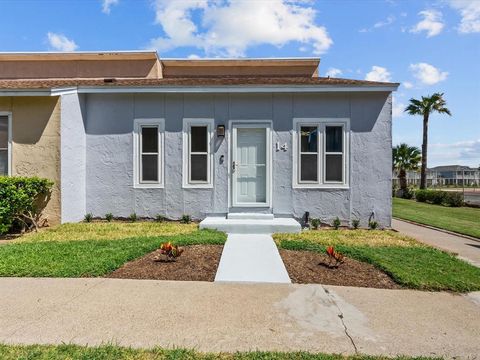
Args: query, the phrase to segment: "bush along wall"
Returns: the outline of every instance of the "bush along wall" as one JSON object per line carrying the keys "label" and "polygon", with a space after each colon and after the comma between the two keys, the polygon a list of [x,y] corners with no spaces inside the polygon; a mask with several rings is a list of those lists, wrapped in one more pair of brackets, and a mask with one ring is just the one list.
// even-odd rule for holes
{"label": "bush along wall", "polygon": [[53,183],[51,180],[35,177],[12,177],[0,176],[0,234],[8,233],[15,225],[19,225],[23,230],[28,229],[38,229],[38,222],[41,216],[42,211],[50,198],[50,193]]}
{"label": "bush along wall", "polygon": [[442,205],[454,207],[459,207],[463,205],[463,195],[458,192],[454,192],[435,190],[430,190],[426,189],[422,190],[415,190],[415,199],[419,202],[425,202],[434,204],[438,205]]}

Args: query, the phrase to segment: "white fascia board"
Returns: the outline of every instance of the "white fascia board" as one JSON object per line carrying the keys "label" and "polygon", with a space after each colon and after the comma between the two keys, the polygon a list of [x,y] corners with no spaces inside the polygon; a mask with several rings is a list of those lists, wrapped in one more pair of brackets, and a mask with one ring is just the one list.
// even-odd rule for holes
{"label": "white fascia board", "polygon": [[0,96],[50,96],[51,94],[51,90],[49,89],[44,89],[40,90],[32,89],[25,90],[19,89],[0,89]]}
{"label": "white fascia board", "polygon": [[273,92],[280,93],[303,93],[340,92],[389,92],[396,91],[399,86],[350,86],[346,87],[338,86],[223,86],[173,87],[164,86],[154,87],[78,87],[78,93],[269,93]]}

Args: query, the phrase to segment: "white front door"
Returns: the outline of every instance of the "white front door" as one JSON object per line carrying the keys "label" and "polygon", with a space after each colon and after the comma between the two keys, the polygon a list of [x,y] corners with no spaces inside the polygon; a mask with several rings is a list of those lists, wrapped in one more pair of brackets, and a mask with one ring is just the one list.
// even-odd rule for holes
{"label": "white front door", "polygon": [[233,206],[256,207],[270,206],[269,186],[270,178],[270,156],[269,152],[270,146],[269,136],[270,134],[268,125],[258,124],[240,124],[233,125],[232,168],[232,184]]}

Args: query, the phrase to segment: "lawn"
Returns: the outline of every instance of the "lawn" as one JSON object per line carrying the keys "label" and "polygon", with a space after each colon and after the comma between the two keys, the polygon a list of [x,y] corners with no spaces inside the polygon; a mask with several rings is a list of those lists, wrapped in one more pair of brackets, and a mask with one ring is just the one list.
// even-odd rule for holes
{"label": "lawn", "polygon": [[456,208],[417,202],[413,200],[402,199],[398,198],[393,198],[393,216],[399,218],[459,233],[475,237],[480,239],[480,208],[460,207]]}
{"label": "lawn", "polygon": [[157,249],[161,243],[168,241],[181,246],[199,244],[224,244],[227,235],[219,232],[208,230],[199,230],[196,224],[188,225],[167,222],[161,223],[137,222],[139,223],[94,223],[66,224],[42,232],[29,234],[8,244],[0,246],[0,276],[39,277],[85,277],[103,276],[118,268],[127,262],[142,256]]}
{"label": "lawn", "polygon": [[109,345],[97,347],[87,347],[72,345],[61,345],[57,346],[47,345],[33,345],[29,346],[19,345],[0,345],[0,358],[6,360],[28,359],[43,360],[58,359],[81,360],[91,359],[100,360],[123,360],[121,359],[136,360],[219,360],[351,360],[359,360],[402,359],[406,360],[415,359],[428,359],[430,358],[419,357],[415,358],[409,357],[399,357],[395,358],[376,356],[367,356],[361,355],[349,356],[322,354],[312,354],[304,352],[279,353],[277,352],[253,352],[235,353],[231,354],[227,353],[216,354],[212,353],[202,353],[191,350],[180,349],[168,350],[158,348],[145,350],[128,348]]}
{"label": "lawn", "polygon": [[306,231],[299,234],[275,234],[274,239],[280,249],[324,252],[327,246],[332,245],[339,251],[350,257],[360,261],[367,262],[379,268],[392,277],[398,283],[409,288],[424,290],[465,292],[480,290],[480,269],[456,258],[450,254],[419,243],[412,239],[391,231],[373,230],[321,230],[319,231]]}

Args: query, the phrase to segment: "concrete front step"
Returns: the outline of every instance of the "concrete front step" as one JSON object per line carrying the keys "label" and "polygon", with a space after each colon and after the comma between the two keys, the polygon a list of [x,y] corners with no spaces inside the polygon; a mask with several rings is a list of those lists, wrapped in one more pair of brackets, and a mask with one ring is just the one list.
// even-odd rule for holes
{"label": "concrete front step", "polygon": [[297,233],[301,231],[301,226],[295,219],[291,218],[256,219],[236,219],[221,217],[206,217],[200,224],[200,229],[214,229],[228,233],[241,234],[261,234],[284,233]]}
{"label": "concrete front step", "polygon": [[228,213],[227,215],[227,219],[254,220],[271,220],[275,219],[273,214],[259,213]]}

